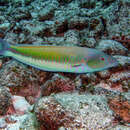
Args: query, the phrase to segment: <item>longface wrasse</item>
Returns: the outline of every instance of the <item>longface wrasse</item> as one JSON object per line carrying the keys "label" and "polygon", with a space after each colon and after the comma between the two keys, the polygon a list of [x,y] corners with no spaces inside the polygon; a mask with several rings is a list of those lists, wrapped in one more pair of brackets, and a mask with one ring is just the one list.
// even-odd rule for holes
{"label": "longface wrasse", "polygon": [[101,71],[107,69],[111,67],[117,66],[118,64],[117,60],[111,56],[108,55],[98,50],[89,48],[79,47],[56,46],[41,46],[21,45],[12,45],[1,39],[0,40],[0,55],[4,56],[8,56],[13,58],[23,63],[39,69],[42,70],[46,71],[59,72],[64,72],[79,73],[83,73]]}

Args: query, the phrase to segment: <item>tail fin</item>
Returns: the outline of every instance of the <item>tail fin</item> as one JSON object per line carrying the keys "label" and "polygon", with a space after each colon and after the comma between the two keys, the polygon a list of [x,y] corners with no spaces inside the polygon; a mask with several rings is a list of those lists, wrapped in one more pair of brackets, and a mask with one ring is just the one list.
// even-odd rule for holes
{"label": "tail fin", "polygon": [[2,39],[0,39],[0,55],[4,56],[5,51],[10,47],[9,43],[8,43]]}

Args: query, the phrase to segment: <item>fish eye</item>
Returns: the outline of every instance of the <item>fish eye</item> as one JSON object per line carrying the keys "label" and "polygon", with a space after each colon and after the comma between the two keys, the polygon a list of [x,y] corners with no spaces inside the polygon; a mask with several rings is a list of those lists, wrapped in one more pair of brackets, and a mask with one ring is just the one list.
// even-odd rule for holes
{"label": "fish eye", "polygon": [[100,60],[105,61],[105,58],[103,57],[101,57]]}

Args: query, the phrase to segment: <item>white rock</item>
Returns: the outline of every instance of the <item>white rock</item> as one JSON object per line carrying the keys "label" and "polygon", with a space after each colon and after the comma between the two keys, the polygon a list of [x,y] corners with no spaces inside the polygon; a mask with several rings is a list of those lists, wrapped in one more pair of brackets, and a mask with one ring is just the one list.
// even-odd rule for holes
{"label": "white rock", "polygon": [[14,96],[12,97],[13,103],[13,105],[16,111],[16,113],[21,114],[23,114],[28,111],[31,106],[26,100],[24,97],[18,96]]}
{"label": "white rock", "polygon": [[11,23],[2,23],[4,24],[0,24],[0,29],[1,29],[5,30],[9,28],[10,24]]}
{"label": "white rock", "polygon": [[127,51],[128,51],[122,44],[116,41],[112,40],[101,40],[96,48],[102,51],[111,50],[113,54],[114,53],[121,54],[126,52]]}

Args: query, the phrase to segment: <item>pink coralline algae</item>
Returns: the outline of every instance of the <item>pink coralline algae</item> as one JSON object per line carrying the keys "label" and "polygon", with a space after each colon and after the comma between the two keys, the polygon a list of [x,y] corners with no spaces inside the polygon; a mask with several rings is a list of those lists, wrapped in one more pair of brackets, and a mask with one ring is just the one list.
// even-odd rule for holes
{"label": "pink coralline algae", "polygon": [[45,83],[43,87],[42,95],[44,96],[48,96],[52,93],[67,92],[71,92],[75,90],[75,86],[73,82],[72,81],[68,79],[63,79],[58,77],[53,80],[50,80]]}
{"label": "pink coralline algae", "polygon": [[109,106],[115,113],[116,118],[120,121],[121,121],[125,122],[130,123],[130,103],[127,101],[120,100],[119,98],[113,98],[115,99],[110,99],[109,102]]}
{"label": "pink coralline algae", "polygon": [[[90,130],[109,129],[111,128],[113,117],[111,114],[111,112],[107,107],[105,97],[102,101],[102,96],[100,99],[100,96],[95,96],[91,97],[84,95],[80,95],[76,93],[71,93],[73,94],[67,93],[60,93],[58,94],[41,98],[35,105],[34,110],[36,114],[38,121],[40,124],[40,126],[41,130],[57,130],[63,127],[66,129],[79,130],[80,129]],[[98,104],[99,106],[95,105]]]}
{"label": "pink coralline algae", "polygon": [[[71,114],[70,116],[70,113],[64,110],[62,106],[60,106],[57,102],[52,99],[51,99],[47,101],[49,102],[47,103],[46,101],[45,105],[43,101],[43,106],[44,106],[46,107],[40,110],[41,109],[37,108],[38,111],[36,112],[37,118],[39,121],[41,125],[40,124],[40,128],[44,130],[45,128],[45,130],[49,129],[52,130],[56,130],[61,126],[63,126],[71,123],[72,121],[73,123],[73,118]],[[45,110],[49,109],[48,110],[48,111]],[[51,102],[49,101],[51,100]],[[55,113],[54,111],[55,109]]]}
{"label": "pink coralline algae", "polygon": [[29,83],[24,87],[14,87],[10,88],[10,92],[14,95],[17,95],[25,97],[30,104],[31,104],[35,103],[36,99],[41,95],[41,90],[39,85],[38,84],[34,84],[33,82],[33,84]]}
{"label": "pink coralline algae", "polygon": [[[126,92],[128,91],[129,87],[128,88],[129,84],[129,80],[130,74],[128,70],[130,69],[127,67],[117,67],[116,69],[114,68],[100,72],[94,73],[96,74],[86,75],[82,75],[81,78],[82,82],[82,86],[86,86],[88,87],[84,87],[86,89],[83,91],[89,91],[90,87],[92,91],[95,90],[91,88],[99,88],[97,87],[107,89],[109,91]],[[81,89],[83,88],[83,87],[80,87],[82,88],[78,88]],[[92,87],[93,86],[95,87]]]}

